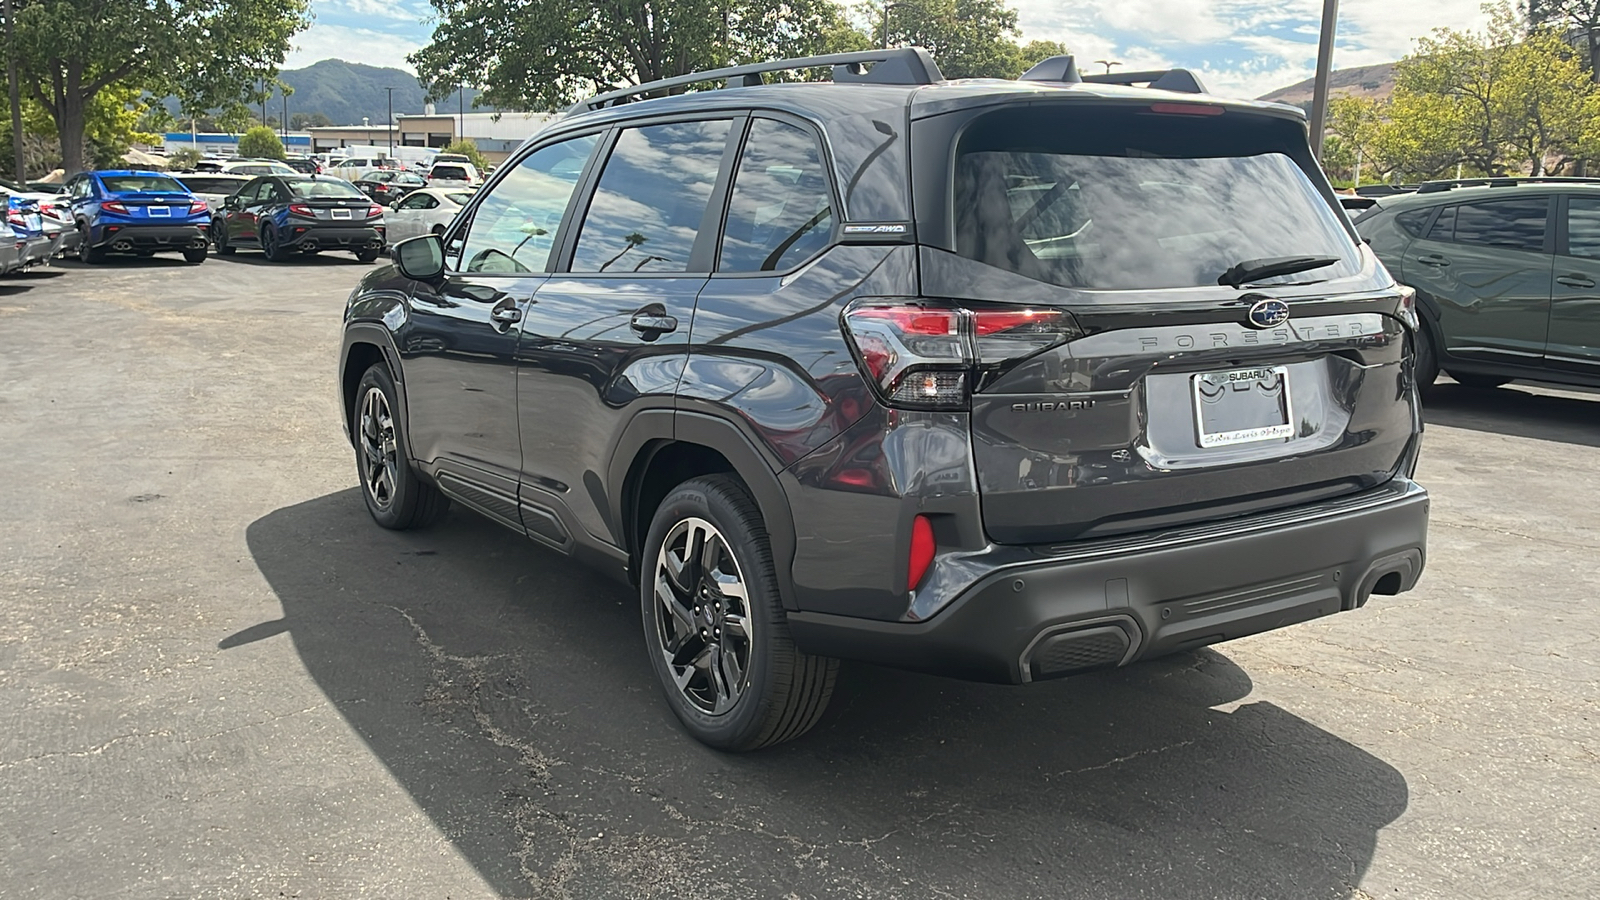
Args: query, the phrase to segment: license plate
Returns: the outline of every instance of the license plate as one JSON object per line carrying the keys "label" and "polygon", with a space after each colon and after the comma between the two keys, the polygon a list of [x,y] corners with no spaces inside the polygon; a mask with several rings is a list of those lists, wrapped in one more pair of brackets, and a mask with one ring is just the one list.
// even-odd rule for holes
{"label": "license plate", "polygon": [[352,215],[351,210],[345,209],[333,209],[331,212],[332,218],[337,219],[351,219]]}
{"label": "license plate", "polygon": [[42,230],[42,217],[38,214],[29,214],[24,217],[27,228],[31,231]]}
{"label": "license plate", "polygon": [[1276,366],[1196,374],[1192,379],[1198,440],[1201,447],[1206,448],[1289,438],[1295,434],[1287,367]]}
{"label": "license plate", "polygon": [[145,208],[148,217],[170,217],[170,208],[163,206],[149,206]]}

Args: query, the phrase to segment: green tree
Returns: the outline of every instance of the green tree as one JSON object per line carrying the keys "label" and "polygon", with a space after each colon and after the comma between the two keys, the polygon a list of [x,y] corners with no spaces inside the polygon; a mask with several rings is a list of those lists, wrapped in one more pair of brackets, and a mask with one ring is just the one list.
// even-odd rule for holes
{"label": "green tree", "polygon": [[1020,74],[1021,50],[1014,39],[1020,35],[1017,12],[1000,0],[894,0],[886,5],[871,0],[860,8],[864,19],[877,24],[884,46],[920,46],[931,52],[945,78],[997,77],[1008,78]]}
{"label": "green tree", "polygon": [[471,138],[461,138],[444,148],[442,152],[462,155],[466,156],[473,165],[481,171],[488,168],[488,163],[486,159],[477,147],[476,143]]}
{"label": "green tree", "polygon": [[1527,21],[1533,29],[1548,28],[1580,37],[1584,44],[1584,60],[1592,81],[1600,84],[1600,0],[1530,0],[1527,4]]}
{"label": "green tree", "polygon": [[286,156],[284,147],[277,133],[269,126],[261,125],[249,129],[240,137],[238,145],[240,156],[251,158],[275,159],[282,160]]}
{"label": "green tree", "polygon": [[1058,41],[1034,40],[1017,46],[1014,55],[1014,61],[1011,71],[1000,77],[1016,78],[1038,63],[1055,56],[1068,55],[1070,52],[1066,45]]}
{"label": "green tree", "polygon": [[328,127],[334,124],[330,118],[322,113],[318,112],[309,114],[305,113],[291,113],[290,118],[290,128],[300,130],[313,127]]}
{"label": "green tree", "polygon": [[82,168],[88,140],[89,113],[100,94],[112,86],[179,98],[186,112],[238,106],[259,99],[274,81],[292,35],[309,24],[309,0],[20,0],[15,16],[15,36],[21,89],[50,115],[60,142],[63,165],[69,172]]}
{"label": "green tree", "polygon": [[174,170],[191,170],[203,159],[200,150],[190,147],[184,147],[168,154],[168,167]]}
{"label": "green tree", "polygon": [[861,35],[849,27],[842,9],[832,0],[637,0],[575,5],[564,0],[430,0],[437,23],[429,44],[408,57],[437,100],[454,92],[456,84],[488,85],[473,104],[535,110],[559,108],[599,85],[636,84],[737,63],[824,53],[859,45]]}
{"label": "green tree", "polygon": [[[86,159],[98,168],[120,165],[124,154],[136,143],[155,145],[161,142],[161,135],[150,129],[149,112],[138,91],[123,86],[112,86],[98,93],[84,111],[84,127],[81,147]],[[27,167],[30,171],[44,171],[63,166],[60,137],[54,120],[43,106],[31,97],[22,97],[22,105],[25,146],[29,147]],[[0,146],[10,146],[9,116],[0,123]]]}

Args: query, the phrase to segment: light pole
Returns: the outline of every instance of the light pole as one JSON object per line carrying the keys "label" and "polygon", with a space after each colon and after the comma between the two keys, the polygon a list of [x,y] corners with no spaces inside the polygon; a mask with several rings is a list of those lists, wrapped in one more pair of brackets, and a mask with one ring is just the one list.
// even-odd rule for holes
{"label": "light pole", "polygon": [[12,4],[10,0],[3,0],[3,12],[5,19],[7,46],[7,76],[9,91],[10,116],[13,141],[15,177],[20,182],[26,178],[18,80]]}
{"label": "light pole", "polygon": [[882,22],[881,35],[882,33],[881,45],[882,49],[888,49],[889,31],[889,12],[897,4],[885,2],[882,8]]}
{"label": "light pole", "polygon": [[1320,163],[1322,158],[1332,56],[1335,38],[1338,9],[1338,0],[1324,0],[1322,21],[1312,104],[1309,123],[1311,146],[1314,154]]}
{"label": "light pole", "polygon": [[1110,74],[1112,67],[1123,64],[1121,61],[1108,60],[1103,59],[1094,61],[1097,64],[1101,64],[1105,66],[1105,74]]}
{"label": "light pole", "polygon": [[456,139],[458,141],[464,139],[464,84],[458,84],[458,119]]}
{"label": "light pole", "polygon": [[287,89],[281,92],[282,100],[282,117],[280,123],[280,128],[285,145],[287,145],[288,118],[287,107]]}
{"label": "light pole", "polygon": [[386,129],[388,134],[388,153],[389,157],[393,157],[394,142],[393,127],[394,120],[392,104],[392,97],[393,87],[385,87],[388,97],[388,117],[386,125]]}

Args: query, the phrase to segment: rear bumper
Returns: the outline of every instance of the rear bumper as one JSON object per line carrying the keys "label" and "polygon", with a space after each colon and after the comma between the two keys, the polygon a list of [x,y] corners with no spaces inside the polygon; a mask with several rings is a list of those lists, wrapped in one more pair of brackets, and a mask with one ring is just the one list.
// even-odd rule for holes
{"label": "rear bumper", "polygon": [[329,248],[356,249],[369,248],[382,248],[384,240],[382,227],[366,226],[338,226],[291,224],[283,242],[284,247],[306,248],[315,245],[318,249]]}
{"label": "rear bumper", "polygon": [[1393,594],[1412,589],[1424,567],[1429,500],[1424,488],[1398,477],[1388,485],[1335,504],[1269,517],[1270,527],[1247,520],[1211,529],[1086,544],[1064,553],[998,566],[927,622],[885,622],[819,613],[789,612],[792,635],[804,651],[984,681],[1019,683],[1140,660],[1258,633],[1364,605],[1372,593]]}
{"label": "rear bumper", "polygon": [[99,228],[91,246],[115,250],[132,249],[176,250],[190,248],[202,248],[207,246],[207,226],[199,224],[155,225],[123,225],[109,224]]}
{"label": "rear bumper", "polygon": [[27,239],[25,248],[21,251],[20,267],[26,268],[38,265],[48,265],[51,258],[61,249],[63,236],[59,234],[54,236],[40,236]]}

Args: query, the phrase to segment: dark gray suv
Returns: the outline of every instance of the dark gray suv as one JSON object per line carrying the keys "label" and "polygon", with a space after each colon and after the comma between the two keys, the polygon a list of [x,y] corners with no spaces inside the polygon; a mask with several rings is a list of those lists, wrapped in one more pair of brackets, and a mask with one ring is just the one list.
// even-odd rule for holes
{"label": "dark gray suv", "polygon": [[[1026,682],[1183,651],[1349,609],[1412,588],[1423,568],[1428,496],[1412,479],[1421,431],[1413,369],[1413,300],[1356,237],[1309,150],[1304,116],[1282,105],[1212,99],[1183,71],[1079,77],[1067,56],[1043,62],[1020,80],[945,81],[923,50],[888,50],[723,69],[591,98],[529,140],[440,236],[403,241],[349,298],[340,368],[344,408],[370,513],[385,528],[412,528],[436,521],[452,501],[638,587],[647,652],[671,706],[693,736],[719,748],[752,749],[799,736],[819,719],[842,657],[996,682]],[[829,66],[832,82],[763,83],[770,73]]]}

